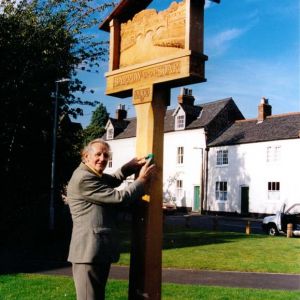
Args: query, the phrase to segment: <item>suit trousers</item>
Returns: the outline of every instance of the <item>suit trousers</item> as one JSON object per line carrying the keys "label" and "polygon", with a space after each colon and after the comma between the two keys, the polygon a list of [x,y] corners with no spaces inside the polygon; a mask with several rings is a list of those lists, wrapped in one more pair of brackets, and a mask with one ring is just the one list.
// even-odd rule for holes
{"label": "suit trousers", "polygon": [[72,269],[73,273],[73,277],[75,285],[77,300],[105,300],[105,288],[107,281],[110,269],[111,263],[99,263],[95,264],[77,263],[73,263]]}

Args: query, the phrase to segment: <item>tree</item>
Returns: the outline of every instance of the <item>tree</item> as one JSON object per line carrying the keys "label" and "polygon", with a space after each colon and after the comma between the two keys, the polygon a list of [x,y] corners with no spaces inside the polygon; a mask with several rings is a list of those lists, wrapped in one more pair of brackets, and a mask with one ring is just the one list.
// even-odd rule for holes
{"label": "tree", "polygon": [[93,113],[92,116],[90,124],[85,128],[83,133],[84,137],[84,144],[86,144],[93,139],[101,137],[105,132],[105,126],[108,120],[109,115],[105,106],[101,103],[99,105]]}
{"label": "tree", "polygon": [[[20,220],[31,219],[35,215],[41,218],[47,213],[47,207],[50,185],[51,151],[53,119],[53,109],[55,86],[57,80],[65,77],[71,79],[70,84],[60,84],[58,101],[59,109],[59,116],[65,114],[75,117],[83,112],[78,105],[96,105],[97,101],[89,100],[83,100],[74,94],[80,92],[84,93],[87,89],[83,82],[76,78],[78,69],[89,71],[97,67],[105,58],[107,51],[107,42],[96,41],[93,35],[87,33],[95,24],[100,22],[99,14],[109,7],[113,5],[112,1],[107,1],[97,6],[93,6],[94,1],[88,0],[26,0],[20,1],[0,0],[0,98],[1,104],[0,117],[1,167],[0,176],[4,178],[2,196],[0,211],[0,221],[5,226],[13,214],[14,225],[18,216]],[[71,135],[67,132],[59,131],[58,140],[58,149],[63,149],[64,153],[57,152],[58,161],[62,161],[67,151],[69,160],[74,159],[78,154],[74,152],[78,147],[71,146],[82,142],[80,135]],[[65,176],[60,176],[62,185],[70,173],[72,168],[61,168]]]}
{"label": "tree", "polygon": [[100,127],[105,127],[108,120],[109,115],[105,106],[101,103],[100,103],[97,108],[93,112],[90,125],[96,125]]}

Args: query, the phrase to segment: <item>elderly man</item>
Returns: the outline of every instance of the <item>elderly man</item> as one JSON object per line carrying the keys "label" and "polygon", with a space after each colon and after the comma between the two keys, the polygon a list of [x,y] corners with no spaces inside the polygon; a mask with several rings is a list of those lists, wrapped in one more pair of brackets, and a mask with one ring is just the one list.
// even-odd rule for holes
{"label": "elderly man", "polygon": [[[67,192],[67,199],[71,212],[73,223],[73,227],[68,259],[73,264],[73,275],[77,296],[77,300],[99,300],[105,298],[105,287],[109,273],[111,263],[118,261],[119,257],[118,240],[116,230],[116,214],[118,210],[119,204],[130,204],[139,199],[145,192],[145,186],[153,173],[155,166],[150,164],[143,159],[134,159],[126,164],[115,173],[111,175],[103,173],[106,167],[109,157],[110,147],[103,139],[95,139],[88,144],[82,152],[82,162],[74,172],[68,185]],[[120,185],[127,176],[137,173],[139,174],[134,182],[122,190],[114,189]]]}

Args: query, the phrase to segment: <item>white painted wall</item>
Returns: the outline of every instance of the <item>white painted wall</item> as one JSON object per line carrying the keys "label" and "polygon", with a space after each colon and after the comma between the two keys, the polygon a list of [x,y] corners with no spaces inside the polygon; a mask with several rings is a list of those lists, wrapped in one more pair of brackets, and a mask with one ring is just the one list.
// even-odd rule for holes
{"label": "white painted wall", "polygon": [[[107,166],[105,172],[109,174],[113,173],[118,169],[135,157],[136,149],[136,139],[135,137],[133,138],[110,140],[107,141],[110,146],[112,155],[112,167]],[[118,189],[122,189],[123,188],[131,182],[134,178],[132,175],[128,180],[123,183]]]}
{"label": "white painted wall", "polygon": [[[208,173],[208,178],[207,209],[215,211],[236,212],[240,213],[241,209],[241,196],[240,194],[241,186],[249,186],[249,212],[258,213],[274,213],[281,208],[282,203],[292,204],[300,201],[299,188],[300,182],[299,178],[300,162],[300,139],[294,139],[292,140],[285,140],[255,143],[231,146],[210,148],[209,154]],[[215,181],[228,181],[228,197],[227,201],[215,201]],[[221,149],[228,149],[229,162],[228,166],[216,167],[216,152]],[[268,182],[280,182],[280,198],[276,200],[268,198]],[[280,157],[277,161],[267,162],[267,147],[277,147],[280,146]]]}
{"label": "white painted wall", "polygon": [[106,171],[108,173],[112,173],[114,172],[123,165],[136,156],[136,139],[135,137],[133,138],[111,140],[107,141],[111,148],[112,155],[113,159],[112,168],[107,168]]}
{"label": "white painted wall", "polygon": [[[202,157],[202,152],[205,147],[205,137],[203,129],[197,129],[186,131],[185,130],[167,133],[164,136],[164,171],[163,175],[164,189],[164,196],[176,197],[176,180],[182,180],[183,184],[182,198],[176,199],[176,205],[179,207],[193,207],[194,199],[194,186],[200,185],[201,179]],[[131,138],[127,139],[108,140],[113,154],[113,163],[112,168],[107,168],[106,173],[112,173],[135,156],[136,150],[136,138]],[[177,147],[184,147],[184,161],[182,165],[177,165]],[[172,178],[175,181],[171,183]]]}
{"label": "white painted wall", "polygon": [[[203,129],[197,129],[186,131],[185,130],[166,133],[164,137],[164,191],[169,191],[173,197],[176,197],[176,180],[182,180],[183,184],[183,188],[182,197],[176,199],[176,205],[179,207],[186,207],[193,208],[194,198],[194,186],[199,186],[201,181],[202,155],[202,149],[205,149],[205,135]],[[184,147],[184,160],[182,165],[177,163],[177,147]],[[175,179],[175,181],[170,186],[170,179]]]}

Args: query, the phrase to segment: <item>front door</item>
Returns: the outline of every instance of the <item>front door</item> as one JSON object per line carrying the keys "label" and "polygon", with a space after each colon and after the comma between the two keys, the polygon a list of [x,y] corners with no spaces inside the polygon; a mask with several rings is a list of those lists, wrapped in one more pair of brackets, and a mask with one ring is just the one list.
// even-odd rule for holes
{"label": "front door", "polygon": [[246,215],[249,213],[249,188],[248,186],[244,186],[242,187],[241,188],[241,214]]}
{"label": "front door", "polygon": [[199,211],[200,209],[200,186],[194,186],[194,200],[193,211]]}

